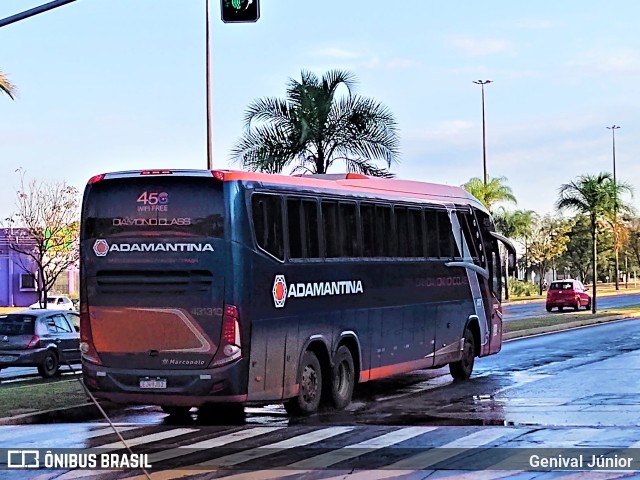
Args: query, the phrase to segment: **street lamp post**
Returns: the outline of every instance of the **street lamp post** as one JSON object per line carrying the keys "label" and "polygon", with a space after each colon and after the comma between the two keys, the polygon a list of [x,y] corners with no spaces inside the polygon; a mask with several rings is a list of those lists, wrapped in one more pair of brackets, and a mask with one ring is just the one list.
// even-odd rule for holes
{"label": "street lamp post", "polygon": [[616,198],[614,198],[614,239],[616,242],[615,249],[615,289],[619,291],[619,267],[618,244],[618,239],[617,235],[619,234],[618,230],[617,217],[617,194],[616,171],[615,144],[615,131],[621,127],[615,124],[610,127],[605,128],[612,130],[612,146],[613,168],[613,172],[614,194]]}
{"label": "street lamp post", "polygon": [[473,81],[473,83],[481,85],[482,95],[482,122],[483,144],[483,181],[486,186],[488,179],[487,171],[486,154],[486,138],[485,115],[485,103],[484,86],[493,82],[490,80],[476,80],[478,81]]}
{"label": "street lamp post", "polygon": [[205,0],[206,6],[206,34],[205,32],[206,52],[206,106],[207,150],[207,170],[213,170],[212,151],[212,137],[211,114],[211,77],[210,72],[211,68],[210,61],[210,32],[209,9],[209,0]]}

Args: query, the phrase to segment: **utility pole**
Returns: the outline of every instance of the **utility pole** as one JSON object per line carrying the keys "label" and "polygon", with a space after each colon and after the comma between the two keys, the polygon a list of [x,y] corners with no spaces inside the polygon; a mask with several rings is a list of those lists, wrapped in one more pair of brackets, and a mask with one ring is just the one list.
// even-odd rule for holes
{"label": "utility pole", "polygon": [[210,32],[209,9],[209,0],[205,0],[206,6],[206,35],[205,33],[206,51],[206,117],[207,139],[207,170],[213,170],[212,149],[211,101],[211,95],[210,52]]}
{"label": "utility pole", "polygon": [[487,166],[486,157],[486,137],[485,114],[485,103],[484,86],[493,82],[490,80],[478,80],[473,82],[473,83],[481,85],[482,93],[482,124],[483,146],[483,180],[485,187],[488,182]]}
{"label": "utility pole", "polygon": [[621,128],[621,127],[615,124],[610,127],[605,128],[612,130],[612,145],[613,167],[614,198],[614,240],[616,243],[614,250],[615,250],[615,289],[619,291],[619,254],[618,250],[619,246],[619,240],[618,235],[619,235],[617,214],[618,206],[617,194],[616,171],[615,142],[615,130]]}

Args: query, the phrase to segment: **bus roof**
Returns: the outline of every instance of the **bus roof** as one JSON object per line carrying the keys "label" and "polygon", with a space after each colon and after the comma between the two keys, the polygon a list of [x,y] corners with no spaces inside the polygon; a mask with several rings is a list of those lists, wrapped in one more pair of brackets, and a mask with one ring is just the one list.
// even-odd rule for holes
{"label": "bus roof", "polygon": [[329,190],[336,190],[362,193],[379,194],[426,199],[443,202],[471,204],[486,212],[486,208],[474,197],[461,187],[448,185],[391,178],[372,177],[355,173],[304,175],[295,176],[242,171],[238,170],[215,170],[159,169],[157,170],[141,170],[106,173],[92,178],[89,183],[105,179],[120,178],[129,178],[141,176],[212,176],[221,181],[235,181],[258,182],[264,185],[286,185]]}

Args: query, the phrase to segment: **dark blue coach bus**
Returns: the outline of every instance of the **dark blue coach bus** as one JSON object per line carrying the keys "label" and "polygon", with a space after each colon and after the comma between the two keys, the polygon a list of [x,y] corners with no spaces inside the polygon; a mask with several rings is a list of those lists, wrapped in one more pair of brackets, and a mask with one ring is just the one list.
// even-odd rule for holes
{"label": "dark blue coach bus", "polygon": [[349,404],[355,384],[409,371],[448,365],[454,379],[466,380],[472,373],[474,358],[498,353],[502,340],[501,294],[504,274],[498,243],[503,243],[512,266],[516,255],[509,241],[495,232],[490,215],[476,199],[458,187],[349,174],[296,177],[234,171],[152,170],[101,174],[89,179],[84,195],[81,224],[81,345],[85,383],[96,397],[119,403],[160,405],[167,413],[185,412],[192,407],[221,403],[256,404],[283,401],[290,414],[312,414],[323,403],[339,409]]}

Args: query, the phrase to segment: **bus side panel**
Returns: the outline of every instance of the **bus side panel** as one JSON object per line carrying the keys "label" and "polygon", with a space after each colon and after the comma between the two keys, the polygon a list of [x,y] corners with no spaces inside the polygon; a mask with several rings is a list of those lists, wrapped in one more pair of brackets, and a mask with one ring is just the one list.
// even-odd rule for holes
{"label": "bus side panel", "polygon": [[251,350],[249,364],[248,401],[274,400],[281,399],[283,395],[283,381],[285,374],[285,334],[286,330],[283,326],[289,319],[271,319],[253,320],[252,327]]}
{"label": "bus side panel", "polygon": [[358,338],[361,350],[360,367],[361,372],[355,372],[360,375],[359,379],[360,383],[369,380],[369,372],[375,357],[374,341],[379,341],[381,334],[381,327],[380,322],[376,320],[375,311],[360,309],[354,312],[355,324],[360,334]]}

